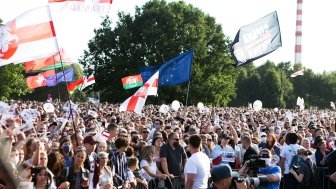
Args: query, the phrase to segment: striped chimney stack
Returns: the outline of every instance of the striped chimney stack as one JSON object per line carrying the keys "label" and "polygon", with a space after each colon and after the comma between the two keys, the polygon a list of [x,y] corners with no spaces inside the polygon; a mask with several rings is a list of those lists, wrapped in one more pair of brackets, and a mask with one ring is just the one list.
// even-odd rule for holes
{"label": "striped chimney stack", "polygon": [[303,0],[297,0],[297,10],[296,25],[295,40],[296,38],[295,49],[295,64],[302,63],[301,60],[302,46],[301,42],[302,44],[302,6]]}

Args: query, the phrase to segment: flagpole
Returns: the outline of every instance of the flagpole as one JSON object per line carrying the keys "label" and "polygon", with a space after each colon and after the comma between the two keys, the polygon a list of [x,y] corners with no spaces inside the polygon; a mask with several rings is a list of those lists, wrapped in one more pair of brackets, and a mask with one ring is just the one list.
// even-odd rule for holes
{"label": "flagpole", "polygon": [[186,102],[185,106],[188,106],[189,90],[190,90],[190,82],[192,71],[192,67],[194,52],[194,50],[192,50],[192,54],[190,68],[190,74],[188,84],[187,94],[186,98]]}
{"label": "flagpole", "polygon": [[[69,103],[70,112],[72,119],[73,125],[75,132],[75,137],[77,146],[78,146],[77,131],[77,127],[74,121],[73,113],[72,112],[72,108],[70,100],[70,95],[68,90],[66,89],[67,94]],[[67,87],[67,81],[65,76],[63,63],[61,55],[60,50],[58,43],[57,35],[54,35],[57,37],[55,37],[56,45],[60,59],[62,69],[63,77],[66,85]],[[52,17],[49,5],[47,5],[48,13],[51,19],[52,19]],[[53,29],[55,33],[56,34],[56,32],[54,27],[52,24]],[[56,74],[56,80],[57,78],[57,72]],[[74,68],[73,65],[72,67]],[[58,83],[57,84],[58,86]]]}
{"label": "flagpole", "polygon": [[188,104],[188,99],[190,86],[190,81],[189,79],[187,93],[186,100],[186,104],[185,104],[187,108]]}
{"label": "flagpole", "polygon": [[[56,63],[55,58],[54,56],[56,55],[51,56],[53,57],[54,67],[54,69],[57,77]],[[59,104],[61,100],[60,97],[60,92],[59,85],[57,85],[58,94]],[[56,76],[56,83],[58,83],[58,79]]]}

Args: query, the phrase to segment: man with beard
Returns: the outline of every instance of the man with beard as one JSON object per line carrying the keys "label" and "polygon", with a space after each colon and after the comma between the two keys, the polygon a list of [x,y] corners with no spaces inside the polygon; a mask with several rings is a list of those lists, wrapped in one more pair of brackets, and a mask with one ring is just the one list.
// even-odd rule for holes
{"label": "man with beard", "polygon": [[183,168],[185,164],[186,160],[186,153],[184,149],[180,144],[179,146],[179,134],[175,132],[173,132],[169,134],[167,144],[162,145],[160,151],[160,157],[162,169],[163,173],[169,176],[170,179],[166,179],[165,182],[165,186],[169,188],[178,189],[180,189],[184,175],[183,172]]}

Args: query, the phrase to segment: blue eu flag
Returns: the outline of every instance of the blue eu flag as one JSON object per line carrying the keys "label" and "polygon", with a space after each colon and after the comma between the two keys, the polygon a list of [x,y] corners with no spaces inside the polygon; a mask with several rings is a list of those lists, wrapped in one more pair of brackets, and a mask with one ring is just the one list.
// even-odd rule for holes
{"label": "blue eu flag", "polygon": [[193,50],[190,50],[171,59],[159,66],[144,67],[140,70],[142,78],[144,83],[154,74],[159,70],[159,83],[158,81],[159,86],[172,86],[184,83],[189,81],[191,76],[191,71],[193,56]]}
{"label": "blue eu flag", "polygon": [[65,81],[68,82],[72,82],[74,79],[74,69],[72,66],[72,68],[65,70],[64,71],[64,77],[63,75],[63,71],[59,72],[56,74],[47,78],[46,79],[47,86],[49,86],[49,87],[57,85],[58,83],[65,82]]}

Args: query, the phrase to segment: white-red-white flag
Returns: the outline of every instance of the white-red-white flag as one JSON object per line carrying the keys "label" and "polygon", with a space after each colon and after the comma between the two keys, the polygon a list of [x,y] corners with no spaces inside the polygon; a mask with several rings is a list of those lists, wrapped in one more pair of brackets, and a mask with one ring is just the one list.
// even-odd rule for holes
{"label": "white-red-white flag", "polygon": [[157,71],[144,85],[137,90],[137,92],[122,103],[119,109],[120,112],[125,111],[130,111],[134,112],[138,114],[141,114],[142,109],[144,105],[148,95],[157,95],[158,85],[159,71]]}
{"label": "white-red-white flag", "polygon": [[59,6],[60,10],[64,10],[64,9],[81,12],[92,12],[102,14],[108,14],[111,5],[113,0],[48,0],[49,4]]}
{"label": "white-red-white flag", "polygon": [[84,82],[81,87],[80,90],[82,90],[91,85],[95,83],[95,78],[93,74],[87,78],[84,79]]}
{"label": "white-red-white flag", "polygon": [[58,51],[58,48],[54,26],[51,18],[48,6],[38,7],[39,8],[32,9],[22,14],[15,19],[11,21],[0,27],[0,67],[11,63],[21,63],[33,60],[42,58]]}
{"label": "white-red-white flag", "polygon": [[304,69],[302,69],[298,71],[291,74],[290,77],[293,77],[300,76],[304,75]]}

